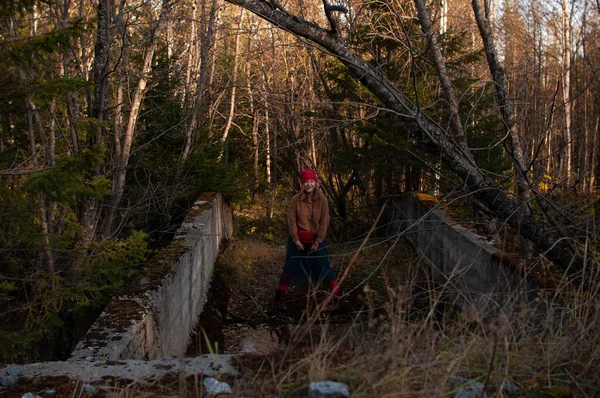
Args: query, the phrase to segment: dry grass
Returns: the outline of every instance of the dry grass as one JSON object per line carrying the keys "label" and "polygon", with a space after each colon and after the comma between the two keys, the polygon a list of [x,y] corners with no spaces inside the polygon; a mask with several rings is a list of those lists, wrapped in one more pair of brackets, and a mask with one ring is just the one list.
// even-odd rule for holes
{"label": "dry grass", "polygon": [[[227,250],[220,256],[219,265],[232,292],[228,305],[229,312],[251,323],[271,323],[286,330],[286,345],[276,352],[265,356],[246,355],[240,358],[241,375],[230,380],[235,396],[272,397],[305,397],[309,381],[332,380],[348,383],[354,397],[450,397],[456,395],[457,387],[452,387],[449,379],[458,376],[484,383],[488,397],[600,397],[600,306],[597,294],[567,291],[567,285],[540,295],[538,304],[546,309],[543,313],[527,308],[491,314],[473,312],[477,303],[463,311],[446,304],[446,296],[426,275],[417,255],[406,241],[371,240],[354,265],[345,284],[345,304],[343,312],[326,315],[314,314],[313,300],[323,298],[311,290],[297,289],[289,293],[298,300],[298,311],[287,320],[272,316],[269,310],[285,254],[283,247],[287,234],[283,217],[266,222],[259,212],[247,209],[237,214],[237,233]],[[329,245],[335,271],[344,269],[361,242]],[[172,380],[178,397],[202,397],[202,379]],[[112,393],[114,397],[158,396],[150,390],[122,389]],[[501,387],[508,380],[520,388],[516,394],[508,395]]]}
{"label": "dry grass", "polygon": [[[277,355],[262,360],[263,367],[246,369],[252,380],[240,379],[240,394],[252,393],[256,396],[303,396],[309,382],[326,379],[347,382],[355,397],[453,396],[456,392],[449,381],[455,375],[484,383],[488,396],[508,396],[501,386],[508,380],[520,388],[513,396],[536,397],[583,397],[600,396],[600,333],[599,297],[589,294],[574,294],[561,285],[562,291],[549,291],[540,295],[538,305],[546,310],[542,313],[526,308],[495,314],[472,313],[441,305],[445,297],[421,271],[417,256],[407,248],[405,241],[387,242],[372,240],[354,266],[345,287],[346,298],[363,304],[359,311],[355,305],[342,325],[336,324],[339,318],[312,317],[305,313],[293,331],[288,346]],[[331,258],[337,270],[343,269],[358,246],[357,242],[330,246]],[[275,257],[271,287],[274,287],[283,259],[282,250]],[[270,261],[259,243],[254,243],[258,249],[253,255],[256,263]]]}

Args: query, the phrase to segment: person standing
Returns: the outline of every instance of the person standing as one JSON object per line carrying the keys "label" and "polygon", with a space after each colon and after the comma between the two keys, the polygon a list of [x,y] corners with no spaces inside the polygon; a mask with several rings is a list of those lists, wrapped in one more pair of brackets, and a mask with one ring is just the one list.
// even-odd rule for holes
{"label": "person standing", "polygon": [[289,235],[285,263],[280,278],[275,300],[275,311],[285,311],[287,307],[283,299],[287,287],[295,281],[309,279],[315,286],[321,283],[327,283],[334,294],[332,302],[327,309],[331,311],[340,307],[340,297],[337,278],[331,267],[327,252],[325,238],[330,222],[328,201],[320,190],[316,171],[311,169],[305,169],[300,172],[302,183],[301,191],[292,198],[290,205],[288,219]]}

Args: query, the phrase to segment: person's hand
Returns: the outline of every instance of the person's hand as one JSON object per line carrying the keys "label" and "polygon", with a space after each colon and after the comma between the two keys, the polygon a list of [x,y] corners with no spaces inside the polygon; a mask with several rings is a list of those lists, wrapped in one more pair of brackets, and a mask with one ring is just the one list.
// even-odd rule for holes
{"label": "person's hand", "polygon": [[300,241],[296,241],[295,243],[296,247],[299,250],[297,251],[302,251],[304,250],[304,246],[303,245]]}
{"label": "person's hand", "polygon": [[312,244],[311,247],[311,251],[315,251],[318,250],[319,246],[320,245],[316,242]]}

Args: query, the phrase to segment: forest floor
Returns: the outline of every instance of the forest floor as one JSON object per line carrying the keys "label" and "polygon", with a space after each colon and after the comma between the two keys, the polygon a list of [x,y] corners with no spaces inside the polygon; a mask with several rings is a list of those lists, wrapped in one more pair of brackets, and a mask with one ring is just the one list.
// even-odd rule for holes
{"label": "forest floor", "polygon": [[[234,214],[235,235],[220,255],[216,265],[208,300],[200,319],[196,335],[188,353],[193,356],[210,353],[243,354],[244,382],[237,381],[238,394],[251,396],[281,396],[301,396],[306,393],[307,384],[295,379],[307,380],[314,377],[307,368],[299,367],[292,383],[288,375],[272,380],[272,374],[281,372],[300,357],[304,357],[326,338],[335,349],[343,352],[349,330],[368,329],[387,318],[392,295],[397,294],[397,288],[406,284],[418,257],[412,245],[405,239],[371,238],[359,253],[355,256],[367,233],[350,242],[336,242],[328,236],[328,247],[331,264],[339,278],[350,264],[347,277],[342,284],[342,306],[334,311],[318,311],[330,293],[326,288],[299,284],[290,287],[285,295],[286,311],[273,311],[275,291],[285,259],[285,243],[288,235],[285,215],[281,214],[269,221],[264,219],[265,209],[260,207],[238,209]],[[339,379],[322,368],[321,376]],[[264,377],[270,378],[267,388]]]}
{"label": "forest floor", "polygon": [[328,380],[347,383],[353,397],[426,397],[483,396],[510,397],[575,397],[600,396],[598,365],[600,342],[597,327],[600,317],[596,298],[585,295],[572,301],[567,291],[540,292],[536,302],[548,307],[547,317],[539,317],[528,307],[498,316],[487,323],[471,311],[458,309],[448,300],[444,287],[435,284],[411,243],[403,237],[385,238],[373,234],[368,242],[363,242],[370,227],[356,228],[332,224],[332,230],[328,235],[328,247],[333,269],[340,276],[348,267],[348,277],[343,283],[343,306],[334,312],[320,311],[319,305],[328,295],[328,291],[299,286],[290,289],[285,298],[288,309],[282,313],[273,311],[274,295],[285,257],[285,243],[287,239],[286,212],[281,212],[271,219],[264,218],[265,208],[259,206],[237,209],[235,213],[235,235],[219,257],[208,302],[190,351],[191,356],[208,353],[229,353],[238,355],[240,376],[223,378],[231,384],[234,397],[306,397],[310,382]]}
{"label": "forest floor", "polygon": [[[566,290],[540,291],[535,301],[548,310],[539,315],[527,307],[502,314],[487,324],[466,310],[459,310],[448,301],[444,287],[434,284],[414,247],[403,237],[384,238],[375,234],[364,243],[369,226],[340,225],[335,219],[328,237],[329,256],[334,270],[339,276],[348,268],[348,277],[343,283],[343,304],[337,311],[322,312],[320,306],[328,296],[328,290],[298,285],[289,289],[285,299],[288,309],[284,312],[273,312],[274,295],[285,258],[285,244],[288,235],[284,209],[269,218],[265,217],[265,207],[238,207],[234,213],[234,235],[220,253],[206,303],[187,355],[194,358],[200,355],[234,354],[237,375],[221,373],[214,378],[230,384],[233,397],[307,397],[310,382],[327,380],[347,383],[352,397],[430,397],[479,396],[510,397],[583,397],[600,396],[600,336],[597,332],[600,319],[597,295]],[[141,385],[124,383],[108,389],[104,386],[93,394],[86,394],[71,380],[57,380],[54,385],[70,397],[168,397],[191,398],[205,397],[202,378],[175,375]],[[477,384],[480,392],[465,391]],[[0,390],[0,396],[15,397]]]}
{"label": "forest floor", "polygon": [[[191,358],[206,354],[236,354],[238,376],[222,374],[217,379],[230,383],[234,397],[306,397],[309,381],[329,380],[349,382],[348,363],[355,354],[355,348],[376,339],[381,326],[394,310],[391,305],[393,298],[414,296],[414,289],[401,293],[398,287],[406,285],[409,275],[414,274],[417,254],[406,239],[387,239],[374,236],[367,242],[363,242],[367,231],[357,232],[357,237],[351,241],[339,241],[334,233],[328,234],[329,257],[338,278],[350,264],[346,280],[341,285],[343,297],[341,307],[330,313],[318,307],[329,297],[328,289],[303,285],[290,286],[284,299],[289,309],[283,312],[273,311],[275,291],[284,262],[288,235],[286,211],[281,210],[271,218],[265,217],[265,207],[253,206],[234,210],[234,235],[225,245],[219,254],[207,299],[187,353]],[[54,378],[44,377],[33,380],[21,380],[15,389],[0,388],[0,397],[23,397],[25,392],[32,391],[42,397],[51,396],[47,391],[56,391],[54,396],[91,397],[205,397],[197,378],[182,378],[175,375],[142,386],[126,380],[108,385],[94,383],[95,392],[84,392],[82,385],[66,377]],[[351,385],[353,393],[363,388]]]}

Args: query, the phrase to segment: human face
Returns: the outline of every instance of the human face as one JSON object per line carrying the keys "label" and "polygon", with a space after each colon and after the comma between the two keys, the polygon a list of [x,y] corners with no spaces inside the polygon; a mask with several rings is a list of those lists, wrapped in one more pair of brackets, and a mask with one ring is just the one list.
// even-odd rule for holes
{"label": "human face", "polygon": [[309,179],[310,180],[306,180],[303,185],[306,192],[310,193],[314,191],[315,187],[317,186],[317,182],[315,180]]}

